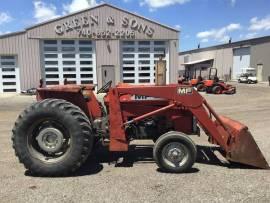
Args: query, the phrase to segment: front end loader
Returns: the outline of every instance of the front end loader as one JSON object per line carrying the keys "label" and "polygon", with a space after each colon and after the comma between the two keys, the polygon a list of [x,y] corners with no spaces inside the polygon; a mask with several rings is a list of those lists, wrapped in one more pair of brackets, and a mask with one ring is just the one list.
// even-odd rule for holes
{"label": "front end loader", "polygon": [[149,139],[154,141],[153,156],[159,168],[165,171],[177,173],[186,172],[191,168],[196,159],[197,151],[196,144],[191,140],[190,135],[198,134],[198,125],[205,131],[211,143],[219,145],[228,160],[264,169],[269,168],[268,164],[246,126],[238,122],[217,114],[200,94],[189,85],[174,84],[157,86],[153,85],[139,85],[119,84],[113,88],[109,82],[96,93],[105,93],[104,102],[99,102],[94,91],[95,87],[90,85],[71,85],[55,86],[37,89],[37,102],[25,109],[18,118],[13,129],[12,141],[16,154],[25,167],[33,173],[43,176],[62,176],[75,171],[82,165],[95,147],[98,140],[109,141],[109,152],[125,152],[129,150],[129,143],[133,140]]}

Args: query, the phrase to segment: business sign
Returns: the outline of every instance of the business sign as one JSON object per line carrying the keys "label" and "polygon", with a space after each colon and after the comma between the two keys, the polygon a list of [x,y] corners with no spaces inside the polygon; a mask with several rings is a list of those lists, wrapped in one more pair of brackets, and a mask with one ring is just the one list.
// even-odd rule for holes
{"label": "business sign", "polygon": [[137,33],[143,34],[150,38],[152,38],[154,34],[155,30],[151,26],[138,22],[136,18],[131,18],[125,17],[121,18],[120,27],[115,27],[115,20],[112,16],[108,16],[105,23],[107,24],[106,29],[99,29],[100,21],[99,16],[90,15],[89,16],[85,16],[77,18],[74,18],[65,22],[61,24],[57,24],[54,29],[57,35],[63,35],[72,31],[77,31],[79,37],[94,39],[134,39]]}

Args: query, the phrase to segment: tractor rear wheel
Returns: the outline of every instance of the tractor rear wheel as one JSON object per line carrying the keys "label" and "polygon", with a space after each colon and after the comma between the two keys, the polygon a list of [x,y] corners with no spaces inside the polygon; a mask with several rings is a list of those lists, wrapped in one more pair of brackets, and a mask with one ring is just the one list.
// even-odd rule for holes
{"label": "tractor rear wheel", "polygon": [[213,93],[216,94],[222,94],[223,88],[220,86],[214,86],[212,90]]}
{"label": "tractor rear wheel", "polygon": [[198,92],[204,92],[206,89],[204,85],[205,84],[198,84],[196,87]]}
{"label": "tractor rear wheel", "polygon": [[88,118],[80,109],[80,108],[64,100],[54,99],[47,99],[33,104],[25,110],[18,118],[12,131],[13,133],[12,140],[16,155],[21,163],[33,174],[41,176],[63,176],[78,169],[87,158],[91,151],[94,137],[91,129],[91,125]]}
{"label": "tractor rear wheel", "polygon": [[153,156],[157,164],[161,170],[168,172],[176,173],[180,173],[188,171],[192,166],[194,163],[196,159],[197,153],[196,145],[194,143],[189,137],[182,133],[176,132],[169,132],[165,134],[164,134],[160,137],[159,137],[154,146],[153,152]]}

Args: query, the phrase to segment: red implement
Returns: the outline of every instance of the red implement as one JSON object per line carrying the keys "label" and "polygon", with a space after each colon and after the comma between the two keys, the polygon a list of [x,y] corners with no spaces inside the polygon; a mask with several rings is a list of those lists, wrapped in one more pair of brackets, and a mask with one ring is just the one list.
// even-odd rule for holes
{"label": "red implement", "polygon": [[248,129],[248,127],[242,124],[237,121],[235,121],[223,116],[224,117],[220,117],[222,121],[230,132],[232,137],[230,140],[229,146],[226,157],[228,160],[245,164],[260,168],[268,169],[270,167],[269,166],[262,153],[258,147],[253,137]]}

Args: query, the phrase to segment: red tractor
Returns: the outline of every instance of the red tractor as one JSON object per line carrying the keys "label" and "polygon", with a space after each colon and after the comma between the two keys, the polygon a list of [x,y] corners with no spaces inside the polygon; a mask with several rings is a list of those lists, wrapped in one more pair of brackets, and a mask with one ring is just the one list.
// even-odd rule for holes
{"label": "red tractor", "polygon": [[198,133],[198,125],[202,128],[208,136],[211,143],[218,145],[223,149],[224,155],[228,160],[262,168],[269,168],[268,164],[262,154],[252,136],[245,125],[225,117],[217,115],[204,98],[191,86],[174,84],[158,86],[154,85],[136,85],[120,84],[112,88],[110,81],[96,93],[106,93],[104,100],[104,105],[98,101],[94,91],[95,87],[90,85],[63,85],[37,89],[37,101],[23,111],[15,123],[13,130],[12,140],[16,155],[24,166],[34,174],[42,176],[62,176],[75,171],[83,164],[96,146],[95,143],[99,140],[104,142],[109,141],[109,149],[111,153],[128,151],[130,141],[138,139],[147,139],[154,140],[153,156],[158,166],[165,171],[177,173],[189,171],[196,159],[197,147],[189,136]]}
{"label": "red tractor", "polygon": [[[201,69],[197,70],[199,69],[197,67],[194,71],[194,73],[193,77],[190,81],[190,83],[192,86],[197,88],[197,87],[203,80],[202,76],[201,75],[202,70]],[[199,71],[199,73],[198,78],[197,75],[197,71]]]}
{"label": "red tractor", "polygon": [[191,71],[190,71],[186,69],[185,72],[185,76],[184,74],[183,78],[179,78],[178,83],[181,84],[188,84],[192,85],[192,86],[197,88],[198,85],[202,83],[203,79],[201,75],[201,69],[199,70],[199,74],[197,78],[197,71],[198,69],[196,68],[193,75],[192,75]]}
{"label": "red tractor", "polygon": [[[236,92],[236,87],[233,86],[225,83],[225,82],[219,79],[217,75],[217,69],[215,68],[210,68],[209,72],[209,76],[207,80],[203,80],[202,83],[198,84],[197,89],[197,90],[201,92],[206,91],[206,93],[221,94],[235,94]],[[214,71],[214,75],[213,73]]]}

